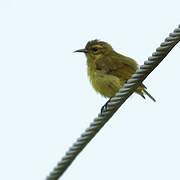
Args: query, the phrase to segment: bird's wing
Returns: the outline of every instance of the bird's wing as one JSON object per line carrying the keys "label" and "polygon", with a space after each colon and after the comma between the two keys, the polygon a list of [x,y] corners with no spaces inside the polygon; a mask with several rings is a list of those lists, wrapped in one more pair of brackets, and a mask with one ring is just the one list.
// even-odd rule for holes
{"label": "bird's wing", "polygon": [[97,61],[96,64],[97,69],[100,70],[104,71],[106,74],[110,74],[115,76],[121,79],[122,80],[127,81],[131,76],[138,68],[138,63],[137,65],[136,61],[128,57],[121,55],[118,54],[118,55],[113,56],[104,58]]}

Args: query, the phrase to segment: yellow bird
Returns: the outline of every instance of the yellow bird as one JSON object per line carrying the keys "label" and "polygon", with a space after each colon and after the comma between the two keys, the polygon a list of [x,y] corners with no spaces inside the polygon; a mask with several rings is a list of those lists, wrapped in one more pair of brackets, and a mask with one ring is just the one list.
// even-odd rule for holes
{"label": "yellow bird", "polygon": [[[80,49],[75,51],[76,52],[84,52],[87,58],[88,74],[88,75],[92,84],[93,88],[104,97],[108,97],[110,98],[115,95],[118,91],[124,84],[136,71],[139,67],[139,66],[135,60],[131,58],[118,53],[113,49],[111,45],[106,42],[97,40],[92,40],[87,43],[84,49]],[[154,102],[156,101],[147,91],[145,86],[142,84],[134,91],[145,99],[145,94],[149,96]]]}

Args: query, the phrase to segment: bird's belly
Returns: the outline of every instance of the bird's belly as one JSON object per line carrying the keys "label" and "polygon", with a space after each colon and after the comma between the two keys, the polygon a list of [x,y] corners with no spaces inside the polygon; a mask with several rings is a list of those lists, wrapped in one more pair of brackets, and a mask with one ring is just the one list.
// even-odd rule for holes
{"label": "bird's belly", "polygon": [[121,81],[118,77],[111,75],[99,72],[96,72],[89,74],[90,80],[95,90],[105,97],[110,97],[114,96],[123,85],[124,83],[124,81]]}

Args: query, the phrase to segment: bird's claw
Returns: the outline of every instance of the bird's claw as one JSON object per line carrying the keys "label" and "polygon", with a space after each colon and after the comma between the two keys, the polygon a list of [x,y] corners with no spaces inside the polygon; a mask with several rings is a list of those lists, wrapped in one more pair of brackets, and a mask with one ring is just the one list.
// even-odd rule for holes
{"label": "bird's claw", "polygon": [[101,115],[102,113],[103,112],[107,110],[108,103],[110,102],[111,98],[101,107]]}
{"label": "bird's claw", "polygon": [[107,108],[107,103],[101,107],[101,115],[103,111],[104,112]]}

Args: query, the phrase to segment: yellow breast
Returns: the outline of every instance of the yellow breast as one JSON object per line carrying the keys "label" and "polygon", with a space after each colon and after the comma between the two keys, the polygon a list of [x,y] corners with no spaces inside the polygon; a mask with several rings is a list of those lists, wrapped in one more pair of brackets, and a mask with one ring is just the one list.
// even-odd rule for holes
{"label": "yellow breast", "polygon": [[90,68],[88,68],[88,75],[90,79],[90,81],[94,89],[99,93],[105,97],[111,97],[115,95],[115,94],[124,83],[124,81],[122,81],[118,78],[117,77],[112,75],[106,74],[104,72],[97,70],[93,70]]}

